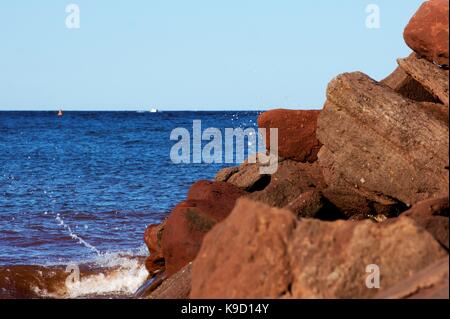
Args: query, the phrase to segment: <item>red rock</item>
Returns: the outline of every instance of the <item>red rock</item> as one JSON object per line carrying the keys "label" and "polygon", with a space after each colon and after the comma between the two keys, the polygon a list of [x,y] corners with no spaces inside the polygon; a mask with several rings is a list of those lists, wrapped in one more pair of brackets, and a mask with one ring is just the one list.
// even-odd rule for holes
{"label": "red rock", "polygon": [[[247,197],[253,200],[261,202],[273,207],[281,208],[285,207],[289,209],[299,216],[307,217],[311,217],[312,212],[300,212],[304,208],[299,207],[299,197],[303,194],[311,192],[321,192],[323,196],[321,201],[325,208],[317,213],[316,218],[328,220],[334,220],[344,218],[354,218],[358,216],[366,218],[370,215],[386,214],[388,216],[403,210],[398,207],[402,206],[395,201],[364,193],[352,187],[344,187],[339,180],[338,187],[329,187],[325,182],[323,175],[324,168],[316,163],[302,163],[290,160],[284,160],[279,163],[277,172],[270,176],[270,179],[254,185],[264,185],[263,189],[251,192]],[[235,173],[228,181],[241,186],[250,180],[255,181],[250,178],[252,170],[248,169],[243,169],[241,174]],[[257,171],[252,173],[257,175]],[[310,208],[316,205],[313,204]]]}
{"label": "red rock", "polygon": [[270,177],[270,181],[266,187],[262,190],[251,193],[248,197],[254,200],[262,202],[273,207],[281,208],[286,206],[291,202],[298,198],[298,196],[305,192],[323,189],[326,185],[323,179],[321,167],[316,163],[302,163],[291,160],[285,160],[279,164],[277,172]]}
{"label": "red rock", "polygon": [[206,235],[202,249],[193,263],[192,276],[191,298],[276,298],[285,294],[292,279],[287,252],[287,243],[293,232],[296,224],[296,217],[290,212],[278,213],[279,209],[269,207],[263,204],[241,199],[237,204],[232,214],[224,221],[216,226],[213,231]]}
{"label": "red rock", "polygon": [[161,252],[161,240],[162,234],[164,227],[164,223],[160,224],[157,224],[149,225],[145,231],[144,236],[144,240],[147,246],[150,253],[153,254]]}
{"label": "red rock", "polygon": [[440,101],[428,90],[420,83],[411,76],[406,73],[401,67],[397,67],[397,69],[384,79],[381,82],[389,87],[398,93],[405,97],[416,101],[425,102],[430,102],[437,103]]}
{"label": "red rock", "polygon": [[397,60],[400,67],[412,78],[434,96],[438,103],[441,103],[449,107],[449,70],[444,69],[430,62],[423,58],[418,57],[417,53],[413,53],[407,58]]}
{"label": "red rock", "polygon": [[[262,160],[259,155],[259,154],[253,154],[241,165],[237,167],[231,167],[220,170],[217,174],[215,180],[227,182],[236,186],[250,193],[263,190],[270,183],[271,179],[271,175],[263,174],[261,168],[265,166],[259,162]],[[284,161],[284,158],[278,157],[278,165]]]}
{"label": "red rock", "polygon": [[[336,207],[348,218],[353,220],[366,219],[375,216],[382,215],[390,217],[398,216],[399,213],[404,211],[408,208],[398,201],[380,194],[376,194],[368,192],[345,181],[340,174],[334,173],[333,163],[329,162],[330,158],[323,154],[320,161],[324,178],[329,185],[322,192],[325,198],[331,202]],[[325,147],[320,151],[326,155],[327,150]]]}
{"label": "red rock", "polygon": [[293,212],[299,217],[303,217],[314,218],[324,207],[324,199],[321,193],[317,191],[309,191],[299,195],[296,199],[288,204],[285,208]]}
{"label": "red rock", "polygon": [[[292,285],[291,296],[297,298],[369,298],[418,272],[438,260],[447,256],[447,251],[440,246],[433,237],[412,221],[405,219],[400,219],[389,226],[368,221],[353,222],[345,221],[340,221],[329,223],[313,220],[302,220],[298,225],[289,250],[292,257],[291,262],[294,281]],[[380,289],[371,289],[366,286],[366,282],[368,275],[367,268],[371,264],[379,267],[381,283]]]}
{"label": "red rock", "polygon": [[426,200],[416,204],[412,208],[401,215],[401,218],[409,218],[415,221],[419,225],[425,229],[443,246],[448,250],[449,248],[449,199],[447,195],[446,197]]}
{"label": "red rock", "polygon": [[150,279],[156,275],[165,271],[165,261],[163,256],[161,252],[153,254],[146,258],[145,263],[146,268],[149,274]]}
{"label": "red rock", "polygon": [[187,200],[179,204],[173,209],[166,222],[162,236],[162,247],[163,253],[166,263],[166,271],[168,276],[173,275],[195,258],[200,247],[204,236],[214,225],[227,217],[233,208],[237,198],[245,194],[245,192],[230,184],[221,182],[199,181],[192,186],[189,192]]}
{"label": "red rock", "polygon": [[329,84],[327,92],[327,101],[318,121],[317,136],[324,145],[318,155],[320,165],[325,168],[324,177],[328,185],[335,186],[335,181],[344,181],[350,186],[376,198],[381,195],[382,201],[392,199],[408,205],[412,205],[422,200],[448,192],[449,181],[448,170],[449,161],[448,120],[448,110],[440,104],[413,101],[404,97],[360,72],[343,74],[337,77]]}
{"label": "red rock", "polygon": [[[325,222],[313,219],[305,219],[297,220],[290,211],[274,208],[244,198],[239,200],[230,216],[206,235],[201,249],[193,264],[191,291],[190,298],[366,298],[373,297],[448,255],[446,250],[426,231],[408,218],[398,219],[392,224],[378,224],[371,221],[347,221]],[[367,266],[377,264],[381,272],[381,289],[371,289],[366,286]]]}
{"label": "red rock", "polygon": [[265,174],[261,174],[260,167],[258,164],[243,164],[239,169],[239,170],[228,179],[227,182],[236,186],[248,192],[251,192],[263,190],[270,182],[271,178],[270,175]]}
{"label": "red rock", "polygon": [[424,2],[410,21],[404,32],[404,38],[409,47],[421,56],[426,57],[429,61],[444,65],[449,65],[449,4],[448,0],[432,0]]}
{"label": "red rock", "polygon": [[[202,181],[198,181],[192,185],[188,192],[187,200],[196,201],[209,201],[213,202],[218,200],[222,200],[228,198],[236,198],[241,196],[246,193],[228,183],[222,182],[215,182],[204,180],[200,180]],[[234,200],[232,206],[234,205]]]}
{"label": "red rock", "polygon": [[239,167],[228,167],[223,169],[222,169],[216,174],[215,181],[218,182],[227,182],[229,178],[239,171]]}
{"label": "red rock", "polygon": [[394,286],[379,294],[374,298],[379,299],[449,299],[449,258],[447,257],[441,260],[440,260],[428,267]]}
{"label": "red rock", "polygon": [[149,225],[144,234],[144,240],[147,246],[150,253],[150,256],[146,258],[145,263],[146,268],[149,273],[149,277],[152,277],[157,274],[165,270],[165,263],[164,258],[162,254],[162,248],[161,243],[162,237],[162,233],[164,229],[165,221],[164,223]]}
{"label": "red rock", "polygon": [[278,153],[281,157],[301,162],[313,162],[317,160],[317,154],[322,144],[317,140],[316,135],[317,119],[321,111],[311,110],[289,110],[279,109],[266,112],[260,115],[258,119],[258,127],[267,129],[266,144],[267,148],[270,149],[270,128],[278,128]]}
{"label": "red rock", "polygon": [[303,193],[285,207],[287,209],[294,213],[297,217],[302,218],[314,218],[322,220],[332,220],[345,219],[346,216],[339,211],[337,207],[336,207],[327,200],[320,191],[315,190]]}

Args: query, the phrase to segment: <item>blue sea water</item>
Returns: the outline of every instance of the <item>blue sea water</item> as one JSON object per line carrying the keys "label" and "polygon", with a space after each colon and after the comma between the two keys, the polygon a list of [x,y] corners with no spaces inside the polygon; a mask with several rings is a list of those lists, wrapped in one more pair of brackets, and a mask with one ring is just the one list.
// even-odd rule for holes
{"label": "blue sea water", "polygon": [[87,260],[99,254],[125,251],[143,253],[143,233],[147,225],[162,220],[176,203],[184,199],[190,185],[200,179],[212,179],[217,171],[230,164],[173,164],[170,159],[170,150],[175,142],[170,140],[170,133],[174,128],[181,127],[192,130],[193,120],[202,120],[202,127],[230,128],[255,128],[258,112],[172,112],[150,113],[124,112],[67,112],[60,118],[53,112],[0,112],[0,265],[13,265],[60,264],[76,260]]}

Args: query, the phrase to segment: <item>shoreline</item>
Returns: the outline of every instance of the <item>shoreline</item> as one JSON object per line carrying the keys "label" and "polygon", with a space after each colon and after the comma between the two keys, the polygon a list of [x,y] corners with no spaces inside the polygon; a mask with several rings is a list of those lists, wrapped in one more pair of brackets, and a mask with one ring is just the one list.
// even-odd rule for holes
{"label": "shoreline", "polygon": [[103,264],[96,262],[89,262],[78,264],[46,266],[34,265],[24,265],[0,266],[0,299],[116,299],[133,299],[135,292],[147,278],[148,274],[144,266],[145,256],[121,256]]}

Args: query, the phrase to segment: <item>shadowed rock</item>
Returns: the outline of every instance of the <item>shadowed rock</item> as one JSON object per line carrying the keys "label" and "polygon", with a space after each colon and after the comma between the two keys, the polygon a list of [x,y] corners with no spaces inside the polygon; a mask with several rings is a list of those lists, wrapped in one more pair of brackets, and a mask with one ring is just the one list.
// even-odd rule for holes
{"label": "shadowed rock", "polygon": [[421,102],[427,102],[440,103],[439,99],[435,98],[426,88],[412,77],[405,72],[401,67],[397,67],[390,75],[380,82],[384,84],[403,96],[410,99]]}
{"label": "shadowed rock", "polygon": [[191,286],[191,275],[192,263],[190,263],[184,267],[176,273],[166,280],[162,282],[160,286],[150,294],[149,299],[188,299],[190,294]]}
{"label": "shadowed rock", "polygon": [[366,219],[375,216],[381,215],[394,217],[399,215],[403,211],[407,209],[406,205],[390,197],[368,191],[360,187],[356,187],[342,178],[339,174],[335,174],[333,166],[333,156],[327,156],[328,149],[324,147],[321,151],[321,158],[320,163],[322,166],[322,170],[324,177],[328,184],[327,188],[322,191],[323,195],[349,219]]}
{"label": "shadowed rock", "polygon": [[228,167],[223,169],[222,169],[216,174],[215,181],[218,182],[227,182],[231,176],[232,176],[236,173],[239,172],[239,167]]}
{"label": "shadowed rock", "polygon": [[260,170],[260,166],[257,164],[243,164],[239,169],[239,170],[228,179],[227,182],[240,188],[248,192],[251,192],[263,190],[270,183],[271,175],[261,174]]}
{"label": "shadowed rock", "polygon": [[[420,226],[425,229],[444,247],[448,250],[449,248],[449,201],[448,196],[439,198],[426,200],[418,203],[409,210],[403,213],[400,218],[409,218],[415,221]],[[394,221],[392,219],[385,222],[390,223]]]}
{"label": "shadowed rock", "polygon": [[[258,164],[245,163],[239,167],[237,171],[226,181],[249,192],[248,198],[265,203],[271,206],[281,208],[286,207],[299,217],[313,217],[325,220],[332,220],[350,218],[366,218],[382,214],[389,216],[396,216],[406,209],[397,201],[379,196],[356,189],[352,186],[344,186],[343,182],[339,180],[331,186],[326,185],[322,173],[324,168],[315,163],[303,163],[282,159],[279,163],[277,172],[272,175],[260,175]],[[315,196],[308,196],[312,194],[320,194],[320,200]],[[218,174],[225,176],[227,172]]]}
{"label": "shadowed rock", "polygon": [[399,59],[398,62],[401,68],[409,75],[424,87],[436,98],[448,107],[449,105],[449,71],[445,70],[430,62],[420,58],[414,53],[405,59]]}
{"label": "shadowed rock", "polygon": [[145,263],[146,268],[149,273],[150,278],[162,272],[164,272],[165,268],[165,261],[162,252],[162,247],[161,243],[162,239],[162,233],[164,229],[165,221],[160,224],[149,225],[146,230],[144,234],[144,241],[150,253],[150,256],[146,258]]}
{"label": "shadowed rock", "polygon": [[336,207],[327,200],[320,191],[309,191],[299,195],[296,199],[288,204],[285,208],[289,210],[294,213],[297,217],[304,218],[316,218],[316,219],[332,221],[333,220],[344,219],[347,217],[339,211],[337,207]]}
{"label": "shadowed rock", "polygon": [[144,240],[148,248],[149,252],[153,254],[161,252],[162,247],[161,246],[162,233],[164,228],[164,222],[160,224],[155,224],[149,225],[145,231],[144,236]]}
{"label": "shadowed rock", "polygon": [[323,189],[325,186],[320,166],[316,163],[302,163],[290,160],[285,160],[279,164],[277,172],[270,177],[270,181],[266,187],[262,190],[251,193],[248,197],[252,199],[265,203],[271,206],[281,208],[286,206],[290,203],[298,198],[298,196],[305,192]]}

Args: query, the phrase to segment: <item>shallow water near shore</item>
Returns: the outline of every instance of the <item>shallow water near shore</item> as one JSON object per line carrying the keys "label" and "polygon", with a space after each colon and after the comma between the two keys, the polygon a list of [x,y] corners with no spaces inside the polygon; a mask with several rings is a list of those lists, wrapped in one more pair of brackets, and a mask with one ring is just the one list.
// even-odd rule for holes
{"label": "shallow water near shore", "polygon": [[[126,112],[67,112],[59,119],[54,112],[0,112],[0,273],[15,273],[0,282],[0,297],[7,297],[11,290],[11,278],[21,278],[35,283],[35,297],[80,297],[92,295],[110,297],[109,293],[116,291],[121,296],[131,296],[132,289],[137,289],[146,277],[141,257],[148,254],[142,239],[146,225],[161,221],[175,204],[184,199],[190,185],[200,179],[212,179],[217,171],[228,164],[190,164],[174,165],[170,159],[170,149],[177,141],[170,141],[170,132],[180,126],[191,131],[193,120],[202,120],[203,128],[255,128],[258,112],[172,112],[150,113]],[[83,287],[68,291],[45,282],[38,274],[56,273],[54,281],[61,285],[61,280],[67,276],[65,267],[72,263],[89,265]],[[90,290],[89,284],[98,288]],[[53,289],[56,294],[48,293]]]}

